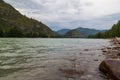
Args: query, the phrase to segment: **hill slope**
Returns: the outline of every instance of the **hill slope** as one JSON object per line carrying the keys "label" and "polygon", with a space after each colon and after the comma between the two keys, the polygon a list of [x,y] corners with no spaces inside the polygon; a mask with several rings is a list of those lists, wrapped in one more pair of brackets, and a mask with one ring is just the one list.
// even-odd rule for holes
{"label": "hill slope", "polygon": [[99,30],[87,28],[78,27],[80,28],[75,29],[86,35],[87,36],[93,34],[95,34],[99,32],[104,32],[104,30]]}
{"label": "hill slope", "polygon": [[[80,28],[73,29],[71,30],[76,30],[83,34],[87,36],[93,34],[95,34],[99,32],[104,32],[106,30],[99,30],[87,28],[78,27]],[[60,35],[64,35],[69,31],[72,29],[62,29],[55,32],[58,33]]]}
{"label": "hill slope", "polygon": [[21,14],[10,5],[6,3],[2,0],[0,0],[0,37],[50,37],[54,36],[54,32],[47,26],[41,22],[38,22],[38,21],[31,18],[32,19],[25,17],[27,16],[25,16]]}
{"label": "hill slope", "polygon": [[58,33],[60,35],[64,35],[69,31],[71,30],[69,29],[62,29],[55,32]]}
{"label": "hill slope", "polygon": [[68,31],[65,35],[65,37],[72,38],[80,38],[85,37],[85,35],[81,33],[79,32],[81,31],[79,31],[75,29],[73,30]]}

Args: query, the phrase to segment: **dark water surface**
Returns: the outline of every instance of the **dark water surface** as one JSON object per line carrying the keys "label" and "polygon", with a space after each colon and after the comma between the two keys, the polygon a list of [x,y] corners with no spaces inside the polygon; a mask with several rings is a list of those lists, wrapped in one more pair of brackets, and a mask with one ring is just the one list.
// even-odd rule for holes
{"label": "dark water surface", "polygon": [[98,66],[103,59],[105,59],[105,57],[102,53],[101,48],[103,48],[110,45],[109,40],[99,39],[53,39],[31,38],[0,38],[0,80],[106,80],[99,71],[98,68]]}

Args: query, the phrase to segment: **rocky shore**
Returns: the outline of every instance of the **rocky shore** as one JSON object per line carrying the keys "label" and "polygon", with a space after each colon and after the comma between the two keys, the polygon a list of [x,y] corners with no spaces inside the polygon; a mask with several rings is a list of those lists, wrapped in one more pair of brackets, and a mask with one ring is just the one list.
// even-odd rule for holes
{"label": "rocky shore", "polygon": [[111,46],[110,46],[106,48],[102,49],[103,50],[103,54],[106,55],[106,60],[105,60],[100,64],[99,69],[102,73],[106,75],[110,80],[120,80],[120,38],[114,38],[116,39],[112,39],[111,42]]}

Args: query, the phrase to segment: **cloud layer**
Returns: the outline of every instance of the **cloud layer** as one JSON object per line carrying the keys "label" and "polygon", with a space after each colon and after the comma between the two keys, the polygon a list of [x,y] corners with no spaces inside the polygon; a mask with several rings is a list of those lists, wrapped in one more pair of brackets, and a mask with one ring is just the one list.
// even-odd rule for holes
{"label": "cloud layer", "polygon": [[112,25],[113,24],[117,22],[118,19],[119,21],[120,15],[119,17],[120,11],[120,0],[21,0],[4,0],[7,2],[11,4],[18,10],[23,14],[41,21],[48,25],[49,26],[53,29],[70,28],[83,27],[99,29],[107,29],[111,27]]}

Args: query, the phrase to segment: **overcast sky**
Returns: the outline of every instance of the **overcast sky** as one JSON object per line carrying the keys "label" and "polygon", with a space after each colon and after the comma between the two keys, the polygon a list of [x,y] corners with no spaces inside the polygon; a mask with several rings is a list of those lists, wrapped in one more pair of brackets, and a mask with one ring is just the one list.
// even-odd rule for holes
{"label": "overcast sky", "polygon": [[48,25],[48,26],[54,30],[56,30],[64,28],[72,28],[83,27],[88,28],[103,29],[107,29],[111,28],[111,26],[119,20],[120,20],[120,0],[3,0],[11,4],[18,10],[23,14],[29,17],[31,17],[43,22],[44,23]]}

